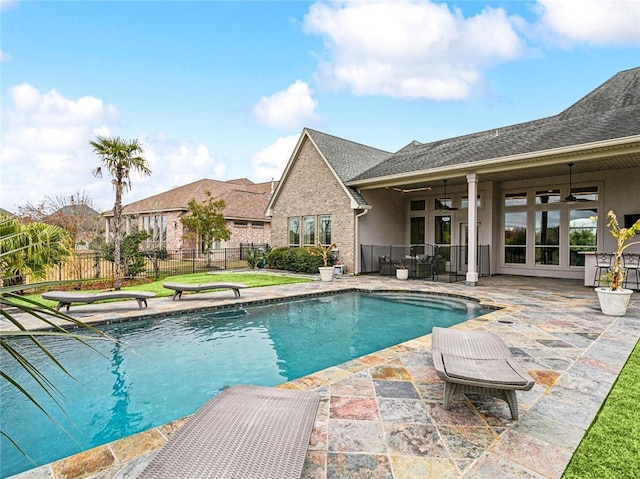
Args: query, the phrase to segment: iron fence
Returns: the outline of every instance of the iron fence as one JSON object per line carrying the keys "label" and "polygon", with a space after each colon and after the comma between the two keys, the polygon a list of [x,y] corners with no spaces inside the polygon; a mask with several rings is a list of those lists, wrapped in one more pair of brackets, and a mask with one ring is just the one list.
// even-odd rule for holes
{"label": "iron fence", "polygon": [[[247,267],[246,256],[249,250],[258,248],[267,250],[269,245],[265,244],[242,243],[239,248],[225,248],[201,252],[195,249],[169,250],[162,249],[142,252],[142,264],[134,275],[127,274],[128,267],[123,268],[123,275],[127,280],[133,277],[161,279],[161,277],[211,271],[237,269]],[[45,281],[90,280],[102,280],[112,278],[114,262],[104,258],[100,252],[82,252],[74,255],[63,265],[54,267]],[[123,262],[125,266],[131,258],[123,257]]]}
{"label": "iron fence", "polygon": [[[409,269],[409,277],[444,282],[453,282],[465,279],[467,270],[467,246],[442,246],[425,244],[417,245],[360,245],[362,262],[361,269],[363,273],[376,273],[387,276],[395,276],[397,268],[402,267]],[[490,276],[489,245],[477,245],[477,272],[480,277]]]}

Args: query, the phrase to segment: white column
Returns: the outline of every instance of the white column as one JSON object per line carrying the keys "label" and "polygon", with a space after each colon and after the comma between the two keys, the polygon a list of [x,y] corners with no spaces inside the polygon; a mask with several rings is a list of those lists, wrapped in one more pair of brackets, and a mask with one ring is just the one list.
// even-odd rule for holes
{"label": "white column", "polygon": [[466,176],[468,185],[468,232],[467,255],[468,270],[466,274],[466,284],[470,286],[474,286],[478,283],[477,260],[477,174],[471,173]]}

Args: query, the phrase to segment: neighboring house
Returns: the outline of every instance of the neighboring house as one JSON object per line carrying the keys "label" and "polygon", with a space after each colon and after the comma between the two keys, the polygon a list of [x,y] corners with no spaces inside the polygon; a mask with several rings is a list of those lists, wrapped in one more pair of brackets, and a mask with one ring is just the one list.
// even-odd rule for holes
{"label": "neighboring house", "polygon": [[[123,207],[123,229],[127,232],[138,230],[146,231],[150,236],[144,246],[149,249],[166,248],[168,251],[194,249],[202,250],[202,244],[196,244],[182,237],[186,232],[179,219],[189,215],[188,202],[194,198],[199,204],[208,199],[204,193],[209,190],[214,200],[225,200],[226,206],[222,213],[226,221],[226,226],[231,232],[230,240],[217,243],[215,248],[234,248],[244,244],[265,244],[270,242],[270,219],[263,214],[277,182],[255,183],[245,178],[226,181],[204,179],[134,202]],[[102,213],[106,219],[107,239],[110,234],[110,225],[113,218],[113,211]]]}
{"label": "neighboring house", "polygon": [[76,205],[65,205],[43,219],[43,223],[55,224],[67,230],[71,234],[75,241],[75,250],[89,250],[89,244],[93,239],[101,234],[101,230],[103,223],[100,213],[87,204],[78,204]]}
{"label": "neighboring house", "polygon": [[[480,253],[490,273],[567,278],[583,278],[585,258],[583,252],[614,249],[614,239],[606,232],[606,211],[614,209],[621,220],[628,222],[640,216],[640,67],[621,72],[557,116],[425,144],[414,141],[393,154],[309,129],[304,129],[266,211],[272,226],[271,246],[303,246],[315,243],[337,243],[339,262],[355,273],[384,270],[384,256],[369,251],[391,251],[390,245],[404,245],[406,251],[428,252],[453,247],[465,257],[455,268],[471,284],[477,283]],[[409,244],[423,247],[409,249]]]}

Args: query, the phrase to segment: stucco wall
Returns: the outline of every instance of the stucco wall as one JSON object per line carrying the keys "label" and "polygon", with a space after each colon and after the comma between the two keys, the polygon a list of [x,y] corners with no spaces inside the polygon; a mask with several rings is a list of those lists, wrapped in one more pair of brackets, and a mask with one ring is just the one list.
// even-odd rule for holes
{"label": "stucco wall", "polygon": [[300,217],[304,216],[331,215],[332,225],[332,240],[339,250],[339,262],[347,267],[348,272],[354,272],[354,237],[355,233],[354,224],[355,213],[350,204],[350,200],[346,193],[308,138],[305,138],[291,166],[272,208],[271,229],[271,243],[273,247],[288,246],[288,218],[294,216]]}

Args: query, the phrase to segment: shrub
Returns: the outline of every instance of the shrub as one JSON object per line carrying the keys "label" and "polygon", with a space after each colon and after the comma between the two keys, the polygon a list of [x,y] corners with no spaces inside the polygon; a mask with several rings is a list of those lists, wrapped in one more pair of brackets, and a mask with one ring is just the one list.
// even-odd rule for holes
{"label": "shrub", "polygon": [[273,248],[266,256],[266,260],[268,267],[276,269],[298,272],[310,273],[313,274],[318,272],[318,267],[323,266],[323,261],[321,257],[315,256],[310,253],[307,248],[287,247]]}

